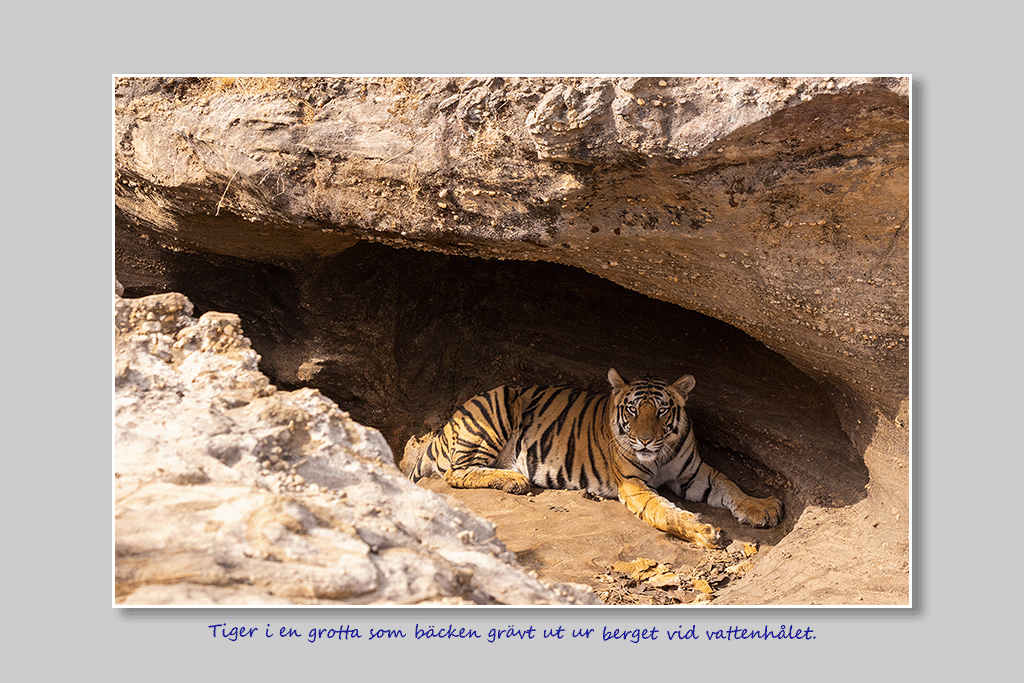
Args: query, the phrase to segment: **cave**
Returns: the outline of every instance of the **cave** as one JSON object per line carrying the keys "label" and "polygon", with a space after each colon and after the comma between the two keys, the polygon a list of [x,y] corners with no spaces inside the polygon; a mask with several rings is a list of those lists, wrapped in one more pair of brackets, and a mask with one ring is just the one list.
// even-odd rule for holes
{"label": "cave", "polygon": [[[164,249],[144,234],[126,227],[118,232],[118,276],[128,298],[175,290],[189,296],[197,311],[230,311],[238,314],[261,359],[260,369],[282,390],[313,386],[338,403],[358,421],[381,431],[398,460],[409,437],[438,429],[462,401],[498,385],[565,385],[596,392],[608,392],[606,373],[612,366],[627,378],[648,374],[672,380],[693,373],[698,383],[686,407],[697,428],[703,457],[753,494],[783,497],[790,526],[806,503],[843,506],[863,498],[868,471],[842,425],[827,389],[746,333],[714,318],[635,292],[578,268],[552,263],[473,258],[360,242],[336,255],[285,267],[234,258]],[[794,454],[816,454],[806,465]]]}

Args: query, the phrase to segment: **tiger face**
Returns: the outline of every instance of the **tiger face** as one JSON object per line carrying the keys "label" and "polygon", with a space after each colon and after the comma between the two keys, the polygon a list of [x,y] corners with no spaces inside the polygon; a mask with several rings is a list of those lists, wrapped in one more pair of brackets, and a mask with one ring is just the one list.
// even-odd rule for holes
{"label": "tiger face", "polygon": [[612,389],[613,412],[612,417],[612,431],[616,441],[622,444],[627,444],[641,461],[653,459],[665,452],[672,454],[681,437],[685,435],[688,425],[684,410],[686,397],[695,385],[695,379],[690,375],[685,375],[672,384],[653,378],[640,378],[627,384],[615,370],[611,369],[608,376]]}

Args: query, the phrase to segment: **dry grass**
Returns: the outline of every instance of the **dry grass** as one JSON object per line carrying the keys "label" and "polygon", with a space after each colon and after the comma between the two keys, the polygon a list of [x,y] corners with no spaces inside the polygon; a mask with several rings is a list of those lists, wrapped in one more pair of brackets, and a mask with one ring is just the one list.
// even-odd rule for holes
{"label": "dry grass", "polygon": [[253,95],[279,89],[286,79],[279,77],[213,77],[209,79],[208,89],[211,93],[230,92],[236,92],[247,95]]}
{"label": "dry grass", "polygon": [[206,80],[205,94],[208,96],[222,93],[252,96],[274,91],[283,91],[290,101],[301,109],[303,122],[307,124],[314,120],[316,113],[316,108],[308,102],[300,98],[287,90],[288,78],[282,77],[211,77]]}
{"label": "dry grass", "polygon": [[515,146],[511,143],[510,135],[487,120],[477,133],[472,139],[471,148],[475,156],[488,160],[508,157],[514,154]]}

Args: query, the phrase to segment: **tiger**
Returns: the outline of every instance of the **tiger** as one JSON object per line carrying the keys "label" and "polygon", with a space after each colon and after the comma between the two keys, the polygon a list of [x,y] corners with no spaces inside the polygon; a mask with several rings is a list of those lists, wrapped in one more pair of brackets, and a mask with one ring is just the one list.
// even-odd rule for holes
{"label": "tiger", "polygon": [[701,521],[699,515],[682,509],[655,491],[664,485],[681,498],[729,510],[740,522],[756,527],[772,527],[780,521],[784,507],[777,497],[757,498],[747,495],[731,480],[702,461],[684,405],[696,383],[693,375],[684,375],[672,384],[648,375],[627,383],[613,367],[607,375],[612,391],[602,394],[551,386],[501,386],[468,399],[438,431],[408,440],[401,463],[411,481],[439,474],[452,488],[494,488],[514,494],[528,493],[534,488],[585,490],[600,498],[617,498],[635,515],[658,530],[708,549],[721,547],[721,530]]}

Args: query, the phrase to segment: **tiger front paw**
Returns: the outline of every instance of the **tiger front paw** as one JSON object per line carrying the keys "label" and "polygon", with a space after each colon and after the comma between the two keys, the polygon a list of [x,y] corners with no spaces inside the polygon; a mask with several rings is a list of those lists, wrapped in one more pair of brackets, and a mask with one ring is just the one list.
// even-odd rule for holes
{"label": "tiger front paw", "polygon": [[701,522],[697,516],[683,512],[675,521],[668,530],[672,535],[697,544],[706,549],[715,549],[722,546],[720,530],[709,524]]}
{"label": "tiger front paw", "polygon": [[781,520],[783,508],[782,503],[779,499],[774,497],[760,498],[747,497],[737,503],[734,513],[735,517],[741,522],[756,527],[773,527]]}
{"label": "tiger front paw", "polygon": [[722,546],[721,539],[720,530],[711,525],[702,523],[697,525],[689,540],[707,549],[716,549]]}

